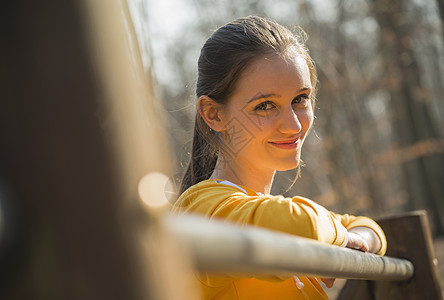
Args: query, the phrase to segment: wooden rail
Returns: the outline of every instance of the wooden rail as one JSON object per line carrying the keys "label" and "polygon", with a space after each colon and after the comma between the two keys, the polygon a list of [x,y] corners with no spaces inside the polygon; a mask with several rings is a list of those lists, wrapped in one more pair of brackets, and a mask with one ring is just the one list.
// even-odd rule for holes
{"label": "wooden rail", "polygon": [[389,257],[381,257],[376,255],[331,245],[327,245],[313,240],[253,227],[242,227],[196,217],[183,216],[176,218],[169,218],[166,223],[169,230],[189,248],[200,271],[242,273],[249,276],[259,275],[293,275],[298,274],[326,277],[363,279],[407,280],[415,274],[413,264],[408,260]]}
{"label": "wooden rail", "polygon": [[170,217],[165,219],[165,226],[175,238],[181,242],[184,247],[188,249],[198,271],[251,277],[267,275],[304,275],[320,277],[349,278],[337,299],[358,299],[362,300],[397,299],[444,299],[441,290],[427,217],[425,211],[417,211],[378,220],[387,237],[388,243],[387,256],[382,257],[372,254],[325,244],[312,240],[249,226],[238,226],[195,216]]}

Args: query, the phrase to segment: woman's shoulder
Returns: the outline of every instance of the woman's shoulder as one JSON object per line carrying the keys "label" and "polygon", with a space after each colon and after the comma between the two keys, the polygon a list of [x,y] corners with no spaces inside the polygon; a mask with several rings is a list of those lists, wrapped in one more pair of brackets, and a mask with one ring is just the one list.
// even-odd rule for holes
{"label": "woman's shoulder", "polygon": [[219,179],[209,179],[200,182],[190,187],[181,194],[174,206],[177,207],[188,207],[196,205],[217,205],[217,203],[231,196],[242,197],[259,196],[259,194],[245,186],[239,185],[227,180]]}
{"label": "woman's shoulder", "polygon": [[179,199],[183,197],[192,197],[190,196],[196,197],[196,196],[208,193],[212,194],[217,193],[215,194],[224,193],[235,193],[240,192],[247,195],[252,196],[256,196],[260,194],[249,188],[232,182],[227,180],[221,179],[209,179],[200,182],[190,187],[182,193]]}
{"label": "woman's shoulder", "polygon": [[190,187],[181,194],[177,202],[186,200],[189,201],[192,199],[201,198],[209,198],[207,197],[215,198],[226,197],[233,194],[239,195],[243,195],[251,197],[256,197],[275,198],[281,201],[285,200],[292,201],[298,201],[310,203],[314,203],[312,200],[305,197],[299,196],[286,197],[282,195],[278,195],[264,194],[255,191],[247,187],[233,182],[228,180],[222,179],[209,179],[200,182]]}

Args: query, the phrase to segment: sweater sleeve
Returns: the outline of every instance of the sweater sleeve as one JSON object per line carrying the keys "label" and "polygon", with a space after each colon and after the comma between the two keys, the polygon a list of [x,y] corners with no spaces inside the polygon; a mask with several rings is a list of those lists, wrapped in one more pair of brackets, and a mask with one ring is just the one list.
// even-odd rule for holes
{"label": "sweater sleeve", "polygon": [[308,199],[300,197],[286,198],[281,196],[261,195],[247,195],[234,187],[222,185],[218,186],[213,185],[208,187],[204,186],[194,189],[189,190],[181,196],[175,206],[176,210],[201,214],[213,218],[222,219],[234,223],[242,225],[252,225],[321,241],[322,242],[340,246],[345,243],[347,228],[341,223],[342,219],[327,210],[321,206]]}

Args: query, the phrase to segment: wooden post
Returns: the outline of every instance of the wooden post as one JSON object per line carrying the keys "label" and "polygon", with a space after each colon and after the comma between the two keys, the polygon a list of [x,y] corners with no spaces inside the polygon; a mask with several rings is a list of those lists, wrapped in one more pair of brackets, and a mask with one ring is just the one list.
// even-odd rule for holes
{"label": "wooden post", "polygon": [[148,213],[137,192],[138,182],[143,175],[153,172],[168,173],[170,161],[162,129],[161,117],[144,71],[126,0],[66,0],[18,1],[4,1],[0,14],[2,33],[0,80],[0,266],[0,299],[124,299],[128,300],[151,299],[196,299],[188,291],[186,284],[188,269],[182,267],[186,257],[164,233],[154,212]]}
{"label": "wooden post", "polygon": [[383,218],[378,221],[385,233],[388,241],[388,247],[386,255],[410,260],[413,264],[415,269],[415,273],[412,279],[403,282],[385,281],[387,280],[368,281],[348,280],[337,299],[355,299],[366,300],[401,299],[405,300],[412,299],[443,299],[439,281],[432,241],[427,216],[425,211],[416,211],[392,217]]}

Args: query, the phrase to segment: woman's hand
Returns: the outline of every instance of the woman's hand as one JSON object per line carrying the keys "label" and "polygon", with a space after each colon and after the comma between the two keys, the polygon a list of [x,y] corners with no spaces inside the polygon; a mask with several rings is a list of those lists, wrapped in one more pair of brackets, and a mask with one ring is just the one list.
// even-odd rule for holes
{"label": "woman's hand", "polygon": [[[367,227],[361,227],[355,227],[348,230],[347,238],[349,239],[347,243],[346,247],[360,250],[364,252],[377,253],[381,248],[381,242],[376,232],[371,229]],[[367,246],[363,246],[363,242],[359,240],[363,240]],[[350,242],[350,234],[351,236],[352,241]],[[357,234],[360,237],[356,237]],[[358,245],[361,244],[361,247]]]}
{"label": "woman's hand", "polygon": [[335,278],[321,278],[320,280],[325,284],[327,288],[331,288],[333,285],[335,281]]}
{"label": "woman's hand", "polygon": [[[350,229],[347,233],[346,237],[347,241],[345,247],[358,250],[365,252],[369,251],[373,253],[378,252],[381,246],[379,239],[374,231],[369,228],[365,227],[356,227]],[[325,284],[327,288],[331,288],[334,284],[335,278],[321,278],[321,281]]]}
{"label": "woman's hand", "polygon": [[347,234],[347,242],[346,247],[349,248],[359,250],[365,252],[369,251],[369,247],[367,241],[359,234],[354,232],[348,231]]}

